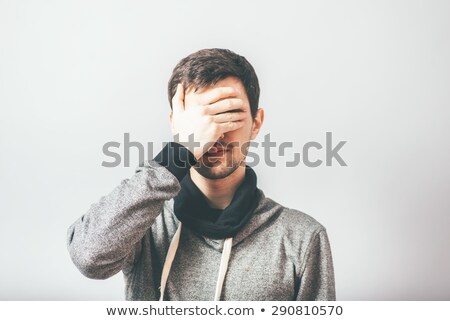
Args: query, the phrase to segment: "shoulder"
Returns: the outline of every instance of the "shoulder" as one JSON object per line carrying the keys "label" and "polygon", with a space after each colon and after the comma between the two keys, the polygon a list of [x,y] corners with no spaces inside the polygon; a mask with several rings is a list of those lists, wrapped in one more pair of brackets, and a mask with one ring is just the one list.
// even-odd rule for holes
{"label": "shoulder", "polygon": [[297,209],[287,207],[277,202],[270,198],[266,197],[265,198],[264,202],[267,203],[268,207],[277,208],[278,216],[277,221],[278,225],[287,230],[303,231],[310,233],[316,233],[326,229],[316,218],[311,215]]}
{"label": "shoulder", "polygon": [[317,255],[330,255],[330,247],[326,227],[311,215],[296,209],[286,207],[270,199],[266,199],[274,206],[278,206],[279,214],[272,224],[272,230],[273,234],[278,236],[287,255],[298,268],[298,271],[303,271],[309,254],[307,253],[314,253]]}
{"label": "shoulder", "polygon": [[280,218],[286,228],[295,228],[296,231],[301,230],[314,234],[323,230],[326,228],[316,219],[314,217],[299,210],[286,207],[283,206],[282,214],[280,214]]}
{"label": "shoulder", "polygon": [[277,234],[282,235],[284,239],[289,241],[289,243],[296,244],[301,247],[307,246],[318,234],[326,234],[326,227],[312,215],[297,209],[287,207],[271,199],[266,197],[263,203],[266,203],[267,207],[276,209],[277,215],[276,219],[273,221],[272,226],[277,232]]}

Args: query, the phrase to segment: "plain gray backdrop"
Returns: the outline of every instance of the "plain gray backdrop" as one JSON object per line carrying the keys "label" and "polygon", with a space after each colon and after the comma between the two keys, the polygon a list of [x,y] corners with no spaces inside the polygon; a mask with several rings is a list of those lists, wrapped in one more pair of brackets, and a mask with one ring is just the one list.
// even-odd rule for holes
{"label": "plain gray backdrop", "polygon": [[[133,140],[158,146],[171,139],[166,85],[173,68],[182,57],[203,48],[228,48],[246,57],[257,71],[261,88],[260,107],[265,108],[265,123],[256,141],[260,142],[268,132],[276,143],[293,142],[293,150],[284,157],[273,154],[278,166],[272,167],[262,163],[255,167],[259,186],[267,196],[286,206],[300,210],[314,217],[327,228],[333,253],[338,300],[450,300],[450,128],[450,2],[445,1],[136,1],[10,1],[0,0],[0,254],[0,300],[124,300],[124,287],[122,273],[103,281],[86,279],[72,263],[66,248],[66,229],[96,201],[133,173],[138,161],[137,153],[131,158],[131,167],[104,168],[101,161],[110,160],[102,154],[102,145],[109,141],[123,142],[123,133],[130,133]],[[332,132],[334,141],[347,141],[340,154],[349,166],[287,167],[283,164],[308,141],[324,143],[326,131]],[[310,157],[324,157],[320,150]]]}

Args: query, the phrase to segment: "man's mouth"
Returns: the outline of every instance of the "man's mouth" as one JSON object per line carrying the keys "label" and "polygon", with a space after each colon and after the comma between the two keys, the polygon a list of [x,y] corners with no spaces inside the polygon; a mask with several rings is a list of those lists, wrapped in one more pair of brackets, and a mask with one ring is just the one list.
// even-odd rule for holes
{"label": "man's mouth", "polygon": [[223,155],[230,150],[224,146],[223,146],[219,144],[215,144],[210,148],[206,154],[206,156],[219,156]]}

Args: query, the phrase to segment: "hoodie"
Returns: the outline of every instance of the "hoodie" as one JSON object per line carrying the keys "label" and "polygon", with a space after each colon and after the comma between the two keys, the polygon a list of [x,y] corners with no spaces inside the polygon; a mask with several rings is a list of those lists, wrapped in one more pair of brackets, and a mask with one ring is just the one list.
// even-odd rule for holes
{"label": "hoodie", "polygon": [[181,190],[180,182],[195,161],[192,154],[184,147],[175,143],[169,143],[157,157],[139,166],[132,178],[124,180],[111,192],[92,205],[88,211],[71,225],[67,232],[67,246],[72,261],[82,274],[91,279],[106,279],[122,271],[125,283],[125,300],[189,300],[204,301],[215,300],[248,301],[335,300],[335,285],[332,255],[326,229],[312,217],[300,211],[283,206],[265,196],[262,190],[257,188],[258,199],[255,210],[246,224],[232,237],[217,239],[204,235],[182,223],[174,212],[174,199]]}

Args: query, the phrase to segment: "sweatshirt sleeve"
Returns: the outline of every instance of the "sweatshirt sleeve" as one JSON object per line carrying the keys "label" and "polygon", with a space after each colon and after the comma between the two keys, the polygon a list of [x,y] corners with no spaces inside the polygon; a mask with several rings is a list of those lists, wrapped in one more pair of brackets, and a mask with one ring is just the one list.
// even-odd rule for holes
{"label": "sweatshirt sleeve", "polygon": [[300,285],[296,300],[301,301],[336,301],[335,285],[334,270],[330,245],[326,230],[322,227],[312,239],[307,250],[302,270]]}
{"label": "sweatshirt sleeve", "polygon": [[176,196],[181,187],[179,182],[196,161],[191,152],[182,145],[173,142],[167,144],[157,156],[152,160],[140,165],[132,177],[124,180],[111,192],[92,205],[89,210],[69,227],[67,233],[67,245],[70,256],[73,262],[83,275],[95,279],[105,279],[114,275],[123,269],[130,268],[140,251],[140,241],[153,224],[157,216],[161,213],[164,202]]}

